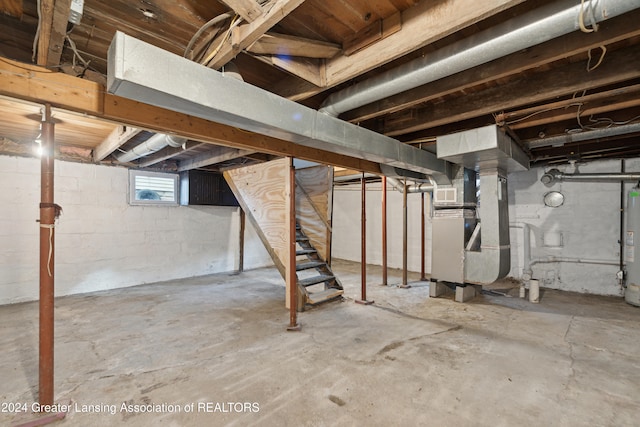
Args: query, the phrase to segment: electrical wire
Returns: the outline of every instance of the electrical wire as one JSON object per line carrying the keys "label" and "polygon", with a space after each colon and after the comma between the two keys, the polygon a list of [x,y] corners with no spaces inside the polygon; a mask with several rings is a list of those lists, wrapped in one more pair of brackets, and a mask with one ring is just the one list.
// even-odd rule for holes
{"label": "electrical wire", "polygon": [[[228,12],[217,16],[213,18],[202,26],[193,36],[190,40],[184,52],[183,56],[186,57],[195,42],[206,30],[215,25],[225,20],[233,17],[235,15],[231,12]],[[193,57],[189,58],[193,60]]]}
{"label": "electrical wire", "polygon": [[597,48],[601,49],[601,53],[600,58],[596,64],[592,67],[590,66],[592,58],[591,51],[592,53],[592,49],[588,49],[588,60],[586,69],[588,73],[594,70],[599,66],[600,66],[603,61],[607,51],[606,46],[602,45]]}
{"label": "electrical wire", "polygon": [[82,57],[78,51],[75,43],[68,34],[65,37],[74,54],[72,61],[72,64],[74,68],[76,65],[76,58],[78,58],[83,65],[85,70],[88,68],[91,61],[87,61]]}
{"label": "electrical wire", "polygon": [[53,275],[51,269],[51,261],[53,254],[53,233],[55,228],[55,224],[40,224],[40,228],[44,228],[49,229],[49,251],[48,255],[47,268],[49,276],[49,277],[53,277]]}
{"label": "electrical wire", "polygon": [[589,33],[598,31],[598,25],[595,21],[595,17],[593,15],[593,10],[591,7],[591,1],[589,7],[590,15],[592,21],[591,28],[587,28],[584,21],[584,14],[585,10],[584,5],[585,0],[581,0],[581,5],[578,20],[579,26],[582,32]]}
{"label": "electrical wire", "polygon": [[205,60],[200,63],[207,66],[209,63],[217,54],[226,42],[230,36],[233,29],[243,21],[243,19],[237,15],[233,19],[227,31],[220,42],[218,46],[207,56]]}
{"label": "electrical wire", "polygon": [[41,13],[41,0],[37,0],[37,7],[38,21],[35,35],[32,50],[32,62],[34,63],[36,62],[37,48],[41,27],[41,20],[42,22]]}
{"label": "electrical wire", "polygon": [[[584,4],[585,0],[581,0],[581,4],[578,19],[579,26],[581,31],[585,33],[592,33],[598,31],[599,27],[593,14],[593,9],[590,2],[588,9],[590,13],[591,23],[591,28],[588,28],[585,24],[584,16],[585,12]],[[600,66],[603,61],[607,51],[606,47],[603,45],[597,46],[601,51],[601,55],[597,63],[593,67],[591,66],[592,56],[592,49],[588,49],[588,60],[586,68],[587,72],[591,72]]]}

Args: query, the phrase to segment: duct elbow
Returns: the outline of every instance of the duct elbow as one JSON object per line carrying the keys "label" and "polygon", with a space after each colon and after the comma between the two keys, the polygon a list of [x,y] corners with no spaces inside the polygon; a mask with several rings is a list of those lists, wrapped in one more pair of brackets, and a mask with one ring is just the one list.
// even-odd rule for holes
{"label": "duct elbow", "polygon": [[332,117],[336,117],[338,116],[340,112],[335,108],[335,106],[330,103],[328,103],[325,101],[321,106],[318,111],[319,112],[327,115]]}
{"label": "duct elbow", "polygon": [[470,251],[466,252],[464,277],[466,283],[470,283],[482,285],[488,285],[507,276],[510,270],[510,246],[500,248],[482,248],[481,252],[476,252]]}

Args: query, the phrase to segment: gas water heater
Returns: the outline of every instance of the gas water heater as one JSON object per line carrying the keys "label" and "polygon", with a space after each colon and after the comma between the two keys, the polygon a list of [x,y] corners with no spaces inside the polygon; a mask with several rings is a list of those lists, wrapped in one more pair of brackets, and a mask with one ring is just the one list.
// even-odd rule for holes
{"label": "gas water heater", "polygon": [[640,252],[636,254],[640,241],[640,187],[636,186],[629,191],[627,205],[627,226],[625,238],[625,255],[627,274],[625,294],[625,301],[630,304],[640,307]]}

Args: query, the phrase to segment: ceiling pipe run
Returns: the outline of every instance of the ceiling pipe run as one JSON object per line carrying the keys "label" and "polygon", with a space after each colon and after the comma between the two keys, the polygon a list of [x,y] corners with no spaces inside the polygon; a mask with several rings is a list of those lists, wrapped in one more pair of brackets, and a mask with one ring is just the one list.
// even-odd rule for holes
{"label": "ceiling pipe run", "polygon": [[[408,193],[423,193],[427,192],[431,193],[434,189],[434,185],[431,183],[413,183],[415,184],[406,185],[407,192]],[[391,184],[393,188],[402,193],[404,192],[403,188],[405,187],[405,184],[398,179],[390,177],[387,177],[387,182]]]}
{"label": "ceiling pipe run", "polygon": [[319,111],[335,117],[342,113],[460,72],[575,31],[586,25],[588,26],[625,13],[640,7],[638,0],[586,0],[582,6],[580,0],[563,0],[539,8],[436,51],[424,57],[416,59],[372,78],[330,95],[322,105]]}
{"label": "ceiling pipe run", "polygon": [[166,134],[155,134],[129,151],[115,157],[117,161],[123,163],[129,162],[156,152],[168,146],[175,147],[175,148],[180,147],[188,140],[184,138]]}
{"label": "ceiling pipe run", "polygon": [[635,123],[633,124],[615,126],[601,129],[578,132],[557,136],[529,142],[528,145],[529,149],[533,149],[551,146],[562,146],[566,144],[602,138],[614,137],[633,133],[640,132],[640,123]]}
{"label": "ceiling pipe run", "polygon": [[557,169],[552,169],[543,174],[540,180],[544,185],[551,186],[556,182],[565,181],[587,181],[591,182],[596,181],[613,181],[617,182],[622,181],[632,181],[636,182],[640,181],[640,173],[564,173]]}

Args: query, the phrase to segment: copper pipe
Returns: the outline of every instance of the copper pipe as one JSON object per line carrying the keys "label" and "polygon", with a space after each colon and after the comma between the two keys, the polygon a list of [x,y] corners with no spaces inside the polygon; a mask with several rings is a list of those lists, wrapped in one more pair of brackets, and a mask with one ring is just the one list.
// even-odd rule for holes
{"label": "copper pipe", "polygon": [[408,221],[407,217],[408,213],[407,204],[407,198],[408,192],[407,190],[406,177],[404,181],[403,196],[403,260],[402,283],[401,287],[408,287],[407,273],[408,239]]}
{"label": "copper pipe", "polygon": [[387,180],[386,176],[382,176],[382,202],[381,200],[382,208],[382,285],[388,286],[388,278],[387,255]]}
{"label": "copper pipe", "polygon": [[421,276],[420,281],[426,281],[425,272],[425,218],[424,193],[421,193]]}
{"label": "copper pipe", "polygon": [[293,159],[291,156],[289,167],[289,254],[289,264],[288,277],[290,285],[289,293],[290,303],[290,321],[287,329],[293,331],[301,329],[297,322],[297,291],[296,258],[296,215],[295,192],[296,185],[295,180],[295,168],[293,164]]}
{"label": "copper pipe", "polygon": [[366,302],[366,232],[366,184],[364,172],[363,172],[361,180],[361,206],[362,210],[361,217],[361,300]]}
{"label": "copper pipe", "polygon": [[54,254],[56,209],[54,202],[54,124],[51,118],[51,106],[46,103],[42,131],[41,178],[40,232],[39,313],[39,391],[38,400],[41,405],[53,405],[54,392],[53,387],[54,379]]}

